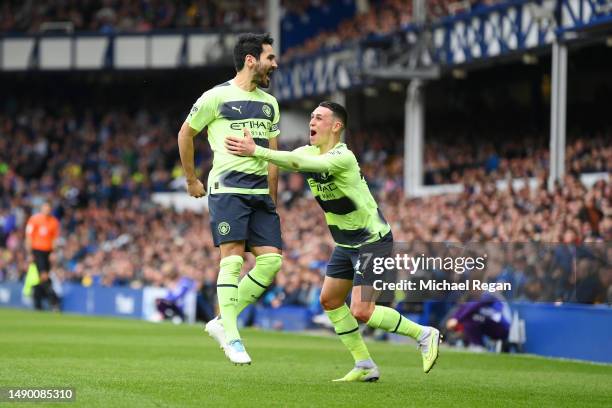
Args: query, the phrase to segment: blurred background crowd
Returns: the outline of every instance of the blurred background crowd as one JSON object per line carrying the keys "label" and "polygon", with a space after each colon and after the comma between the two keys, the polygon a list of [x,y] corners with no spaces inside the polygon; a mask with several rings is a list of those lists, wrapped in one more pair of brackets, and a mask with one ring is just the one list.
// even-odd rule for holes
{"label": "blurred background crowd", "polygon": [[[177,1],[161,0],[53,0],[42,2],[31,0],[9,0],[3,2],[1,10],[2,20],[1,30],[5,32],[38,32],[45,29],[45,22],[71,22],[75,31],[126,32],[144,32],[161,29],[187,28],[214,29],[237,25],[239,29],[265,29],[265,2],[261,0],[181,0]],[[368,27],[361,34],[372,34],[388,32],[411,22],[413,2],[404,0],[341,0],[337,1],[323,0],[281,0],[283,17],[296,18],[305,21],[323,18],[343,19],[356,29],[365,22]],[[432,0],[426,2],[429,17],[435,19],[484,6],[495,4],[499,0]],[[354,19],[350,18],[356,13],[361,15]]]}
{"label": "blurred background crowd", "polygon": [[[405,28],[414,22],[413,1],[399,0],[355,1],[347,0],[314,2],[306,0],[287,0],[285,4],[285,12],[282,23],[282,28],[287,34],[288,43],[284,44],[283,58],[287,59],[297,56],[302,56],[328,49],[364,40],[377,40]],[[499,0],[434,0],[425,2],[427,21],[431,22],[463,12],[495,4]]]}
{"label": "blurred background crowd", "polygon": [[[140,287],[144,285],[164,286],[175,271],[196,281],[208,305],[213,305],[218,261],[218,253],[211,240],[207,213],[181,212],[152,203],[151,193],[182,189],[183,182],[175,135],[181,119],[153,115],[145,110],[132,114],[121,110],[82,114],[63,106],[58,116],[36,107],[0,112],[0,280],[22,280],[30,259],[24,247],[24,223],[43,201],[51,202],[63,228],[53,259],[54,272],[63,279],[89,285]],[[464,148],[440,141],[428,146],[425,162],[433,181],[452,181],[464,184],[463,193],[404,199],[401,136],[383,137],[374,131],[364,130],[348,134],[347,143],[356,153],[365,176],[398,241],[455,242],[556,242],[572,245],[612,241],[612,183],[601,180],[588,188],[579,181],[578,173],[591,170],[610,172],[610,136],[570,142],[567,152],[567,169],[576,170],[551,192],[545,188],[546,148],[542,147],[536,154],[522,155],[520,143],[513,141],[496,148],[491,142],[473,143]],[[279,191],[279,213],[282,219],[285,261],[276,282],[262,301],[268,306],[301,305],[316,307],[322,278],[333,244],[317,203],[311,197],[300,174],[282,174]],[[575,272],[558,276],[527,275],[514,286],[515,297],[529,296],[530,300],[569,301],[575,295],[570,291],[534,291],[534,287],[578,284]],[[526,176],[536,177],[539,184],[535,189],[499,185],[495,181]],[[198,146],[196,159],[204,180],[212,158],[208,147]],[[610,275],[593,270],[578,279],[600,281],[599,288],[610,288]],[[610,293],[599,291],[583,302],[609,302]],[[493,154],[498,166],[490,165]],[[253,266],[251,257],[246,268]]]}
{"label": "blurred background crowd", "polygon": [[[470,185],[485,182],[489,180],[505,180],[509,178],[543,177],[548,170],[548,139],[544,134],[518,135],[510,136],[511,132],[499,132],[485,139],[478,136],[477,132],[469,133],[458,131],[428,134],[425,146],[424,159],[424,184],[431,185],[459,183]],[[367,129],[360,129],[350,134],[347,139],[355,151],[363,155],[362,169],[372,182],[375,189],[395,188],[400,185],[398,178],[402,176],[403,167],[403,135],[399,132],[402,127],[379,124]],[[566,167],[568,172],[576,176],[585,173],[610,172],[612,168],[612,146],[610,142],[612,136],[611,132],[598,132],[594,134],[585,131],[583,134],[570,134],[566,149]]]}
{"label": "blurred background crowd", "polygon": [[260,30],[265,28],[265,9],[263,0],[186,0],[175,1],[167,0],[145,0],[141,1],[123,0],[54,0],[42,2],[34,0],[11,0],[3,2],[0,8],[0,31],[37,33],[43,31],[52,31],[59,28],[47,23],[68,23],[68,29],[76,31],[92,31],[105,33],[126,32],[137,32],[144,33],[156,30],[189,28],[211,30],[232,27],[236,30]]}

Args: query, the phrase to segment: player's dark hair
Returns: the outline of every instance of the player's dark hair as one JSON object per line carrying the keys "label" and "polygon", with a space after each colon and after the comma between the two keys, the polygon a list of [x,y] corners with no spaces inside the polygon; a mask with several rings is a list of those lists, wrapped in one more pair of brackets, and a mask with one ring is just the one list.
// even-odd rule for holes
{"label": "player's dark hair", "polygon": [[323,101],[318,105],[331,110],[336,118],[340,120],[343,125],[343,128],[346,129],[348,121],[348,114],[345,108],[341,105],[337,103],[329,101]]}
{"label": "player's dark hair", "polygon": [[246,55],[251,55],[258,60],[263,50],[263,44],[272,45],[274,40],[269,33],[260,34],[250,33],[246,33],[239,36],[235,45],[233,54],[235,67],[236,71],[240,71],[244,67]]}

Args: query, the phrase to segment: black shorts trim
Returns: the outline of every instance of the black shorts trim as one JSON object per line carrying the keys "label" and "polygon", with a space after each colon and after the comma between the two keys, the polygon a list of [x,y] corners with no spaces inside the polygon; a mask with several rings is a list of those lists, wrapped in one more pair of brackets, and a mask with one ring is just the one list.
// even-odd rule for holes
{"label": "black shorts trim", "polygon": [[269,194],[251,194],[219,193],[209,195],[208,200],[210,219],[210,226],[213,237],[214,245],[218,247],[222,244],[228,242],[245,241],[245,249],[262,246],[271,246],[282,250],[282,241],[280,223],[280,219],[276,211],[276,207]]}
{"label": "black shorts trim", "polygon": [[44,272],[49,273],[51,265],[50,264],[50,257],[51,251],[45,251],[33,249],[32,252],[35,264],[39,273]]}
{"label": "black shorts trim", "polygon": [[[361,253],[372,249],[379,253],[381,251],[388,252],[392,251],[393,241],[393,236],[390,231],[379,240],[371,244],[366,244],[359,248],[347,248],[339,246],[335,247],[327,266],[326,272],[326,276],[333,278],[351,280],[353,281],[353,286],[362,286],[360,285],[372,286],[368,279],[364,279],[364,274],[371,278],[368,270],[361,270],[357,274],[355,268],[358,264]],[[363,267],[362,262],[360,267]]]}
{"label": "black shorts trim", "polygon": [[238,286],[233,284],[217,284],[216,286],[217,288],[224,287],[229,287],[238,288]]}

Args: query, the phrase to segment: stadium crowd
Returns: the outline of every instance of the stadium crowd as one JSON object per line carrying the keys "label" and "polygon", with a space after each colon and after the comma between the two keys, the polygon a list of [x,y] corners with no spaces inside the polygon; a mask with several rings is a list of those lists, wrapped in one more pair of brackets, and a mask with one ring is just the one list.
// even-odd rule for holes
{"label": "stadium crowd", "polygon": [[[0,4],[0,33],[36,33],[59,30],[99,32],[108,34],[119,33],[148,32],[154,30],[177,29],[231,30],[235,31],[266,30],[266,2],[262,0],[239,1],[235,0],[183,0],[179,1],[155,0],[137,2],[128,0],[52,0],[43,2],[12,0]],[[358,2],[347,0],[344,3],[354,3],[356,14],[341,21],[337,29],[326,30],[315,27],[313,35],[300,44],[286,50],[284,58],[308,54],[321,49],[372,37],[382,36],[398,31],[412,22],[412,1],[398,0],[374,0]],[[331,1],[285,0],[282,4],[283,21],[289,21],[293,18],[307,22],[326,15],[323,11],[333,5]],[[444,16],[492,4],[499,0],[435,0],[425,2],[429,19],[438,19]]]}
{"label": "stadium crowd", "polygon": [[[63,279],[90,285],[162,286],[175,270],[197,282],[208,305],[214,305],[214,285],[217,273],[218,253],[211,240],[207,213],[180,212],[154,204],[150,199],[151,193],[181,188],[182,183],[173,121],[162,115],[154,116],[143,110],[134,114],[122,110],[80,114],[64,108],[55,116],[33,106],[16,112],[0,112],[0,280],[22,280],[30,260],[24,248],[24,227],[28,217],[44,201],[50,201],[62,225],[61,237],[53,256],[54,272]],[[428,166],[437,161],[464,165],[473,172],[452,180],[465,182],[464,192],[423,198],[404,198],[399,139],[378,137],[370,132],[356,132],[348,136],[349,146],[357,153],[365,176],[377,196],[381,209],[391,224],[397,241],[464,242],[557,242],[569,244],[612,241],[612,182],[600,181],[588,188],[581,184],[575,173],[591,169],[609,171],[611,148],[599,139],[577,139],[568,146],[568,168],[573,172],[551,193],[541,184],[535,189],[503,189],[497,187],[492,176],[527,176],[529,171],[543,181],[546,151],[519,158],[501,157],[495,173],[486,167],[490,146],[484,145],[481,156],[451,146],[437,145],[428,149]],[[316,306],[326,262],[334,246],[317,203],[309,197],[301,174],[285,174],[280,181],[279,208],[283,229],[285,261],[276,282],[263,299],[270,306],[292,304]],[[535,272],[522,274],[514,295],[532,299],[569,300],[573,294],[566,290],[574,275],[565,273],[553,276]],[[598,290],[585,302],[610,302],[610,273],[585,272],[581,279],[596,283],[597,288],[608,288],[608,294]],[[201,146],[196,149],[198,166],[204,175],[210,166],[210,149]],[[538,292],[536,287],[558,285],[560,290]],[[438,166],[448,173],[455,174],[453,168]],[[612,253],[606,253],[605,257],[609,263]],[[253,265],[252,257],[244,269]]]}
{"label": "stadium crowd", "polygon": [[[327,30],[323,29],[317,30],[316,34],[307,39],[301,44],[290,48],[284,51],[283,58],[289,59],[314,53],[323,49],[354,43],[361,40],[376,40],[401,30],[413,23],[413,2],[404,0],[381,0],[375,1],[357,2],[358,6],[355,15],[340,21],[337,28]],[[494,4],[500,0],[434,0],[425,2],[427,20],[433,21],[449,15],[467,11]],[[293,15],[298,16],[305,21],[311,21],[310,15],[315,14],[317,10],[328,6],[326,1],[321,2],[303,1],[287,1],[285,7],[289,16]]]}
{"label": "stadium crowd", "polygon": [[[544,177],[548,167],[548,139],[540,135],[532,134],[525,136],[500,133],[485,139],[480,139],[477,132],[463,134],[454,130],[451,134],[428,134],[425,141],[424,154],[424,184],[431,185],[458,183],[470,185],[491,180],[504,180],[510,178]],[[352,132],[347,137],[348,143],[362,158],[362,169],[374,189],[395,189],[401,186],[401,179],[403,175],[402,159],[403,145],[403,135],[398,132],[399,125],[394,127],[384,124],[378,125]],[[575,133],[570,135],[566,148],[566,170],[575,176],[585,173],[612,172],[612,131],[594,133]]]}
{"label": "stadium crowd", "polygon": [[161,0],[142,1],[122,0],[51,0],[43,2],[28,0],[12,0],[2,2],[0,9],[0,32],[12,33],[17,32],[37,33],[51,28],[45,23],[68,23],[74,31],[93,31],[105,33],[147,32],[152,30],[169,29],[226,29],[230,27],[234,30],[263,30],[265,26],[265,2],[261,0],[183,0],[179,1]]}

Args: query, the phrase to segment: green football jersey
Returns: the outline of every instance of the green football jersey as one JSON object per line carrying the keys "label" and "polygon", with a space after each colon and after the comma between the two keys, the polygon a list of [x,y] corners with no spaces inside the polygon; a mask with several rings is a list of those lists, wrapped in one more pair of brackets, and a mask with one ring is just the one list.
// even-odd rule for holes
{"label": "green football jersey", "polygon": [[199,132],[207,126],[208,140],[213,152],[213,165],[208,178],[208,193],[213,194],[218,193],[269,194],[267,177],[269,164],[265,161],[254,157],[242,157],[229,154],[224,147],[224,142],[227,136],[243,137],[243,128],[249,129],[257,145],[268,148],[270,139],[279,136],[280,113],[276,98],[258,88],[250,92],[242,89],[235,85],[232,80],[217,86],[207,91],[196,101],[186,120],[190,127]]}
{"label": "green football jersey", "polygon": [[320,156],[318,147],[312,146],[304,146],[290,152],[278,151],[256,147],[255,157],[260,157],[282,167],[302,172],[306,175],[308,184],[315,198],[325,213],[325,219],[336,244],[343,247],[356,248],[368,243],[375,242],[390,232],[391,228],[384,218],[361,173],[358,162],[353,154],[344,143],[339,143],[326,153]]}

